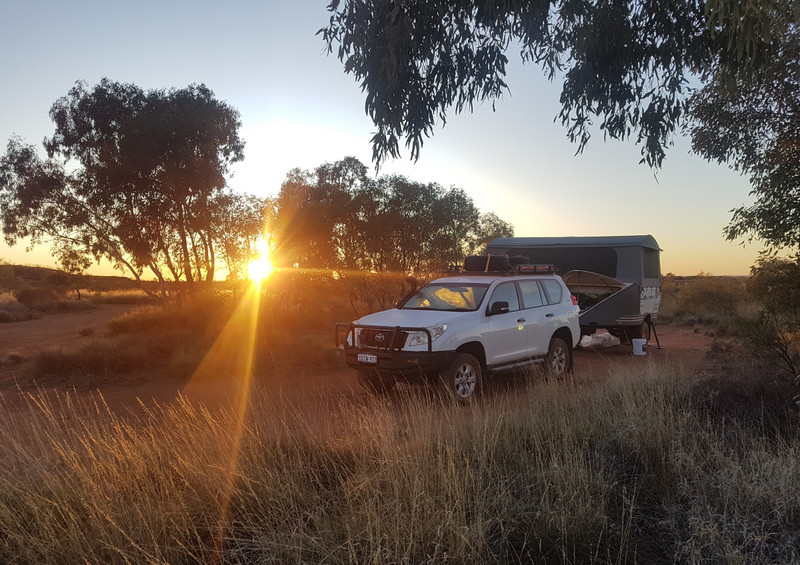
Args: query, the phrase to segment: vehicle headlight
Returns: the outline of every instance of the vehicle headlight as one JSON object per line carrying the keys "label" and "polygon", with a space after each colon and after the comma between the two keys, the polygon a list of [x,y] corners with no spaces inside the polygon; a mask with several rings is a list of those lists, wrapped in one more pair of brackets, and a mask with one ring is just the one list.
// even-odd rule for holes
{"label": "vehicle headlight", "polygon": [[[414,331],[409,333],[406,345],[407,347],[422,345],[427,345],[428,341],[428,335],[422,331]],[[431,343],[435,342],[447,329],[447,324],[442,324],[426,328],[430,331]]]}

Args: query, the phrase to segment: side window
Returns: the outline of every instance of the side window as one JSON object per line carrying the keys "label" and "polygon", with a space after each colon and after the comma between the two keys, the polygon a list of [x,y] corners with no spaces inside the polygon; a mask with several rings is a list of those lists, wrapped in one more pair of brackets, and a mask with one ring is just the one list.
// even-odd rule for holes
{"label": "side window", "polygon": [[531,308],[541,306],[544,304],[542,294],[538,283],[534,280],[523,280],[518,282],[522,296],[524,308]]}
{"label": "side window", "polygon": [[508,302],[509,306],[509,311],[514,311],[519,310],[519,302],[514,282],[508,282],[498,285],[495,289],[489,302],[490,308],[492,303],[500,301]]}
{"label": "side window", "polygon": [[659,255],[659,251],[654,249],[647,248],[643,248],[644,256],[644,278],[657,278],[660,276]]}
{"label": "side window", "polygon": [[544,289],[548,305],[549,304],[559,304],[562,300],[563,290],[561,285],[556,280],[550,279],[545,279],[540,281]]}

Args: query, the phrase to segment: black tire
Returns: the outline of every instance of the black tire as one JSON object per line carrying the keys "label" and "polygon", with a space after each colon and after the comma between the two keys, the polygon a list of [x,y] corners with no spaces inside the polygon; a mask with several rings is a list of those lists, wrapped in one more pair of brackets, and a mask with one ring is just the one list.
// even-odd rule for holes
{"label": "black tire", "polygon": [[441,383],[446,393],[459,402],[470,402],[482,392],[483,380],[482,368],[479,362],[473,355],[461,352],[456,354],[451,363],[440,375]]}
{"label": "black tire", "polygon": [[571,352],[566,342],[562,339],[557,337],[553,337],[550,342],[546,358],[546,372],[549,377],[562,378],[572,371],[572,363]]}
{"label": "black tire", "polygon": [[650,324],[645,320],[641,325],[632,327],[627,330],[627,336],[629,341],[632,341],[634,339],[644,339],[649,342],[651,335]]}
{"label": "black tire", "polygon": [[629,342],[631,338],[629,330],[623,327],[622,328],[618,327],[608,328],[608,333],[617,338],[622,342]]}
{"label": "black tire", "polygon": [[377,370],[371,369],[357,369],[358,380],[361,387],[366,391],[372,394],[385,394],[394,387],[395,381],[393,377],[380,374]]}

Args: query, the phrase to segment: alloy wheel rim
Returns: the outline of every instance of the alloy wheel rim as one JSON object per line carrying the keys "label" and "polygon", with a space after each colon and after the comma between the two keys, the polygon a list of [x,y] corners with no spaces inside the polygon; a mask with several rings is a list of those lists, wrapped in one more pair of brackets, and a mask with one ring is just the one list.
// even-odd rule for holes
{"label": "alloy wheel rim", "polygon": [[457,369],[455,377],[455,389],[458,396],[462,398],[467,398],[473,394],[477,383],[477,375],[472,366],[468,364],[464,364]]}
{"label": "alloy wheel rim", "polygon": [[562,374],[566,369],[566,353],[563,349],[559,347],[554,350],[552,359],[551,368],[555,374]]}

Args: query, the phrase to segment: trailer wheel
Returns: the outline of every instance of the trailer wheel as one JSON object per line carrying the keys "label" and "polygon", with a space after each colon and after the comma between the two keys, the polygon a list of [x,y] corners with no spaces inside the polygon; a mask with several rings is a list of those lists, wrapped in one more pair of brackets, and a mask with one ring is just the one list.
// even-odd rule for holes
{"label": "trailer wheel", "polygon": [[642,338],[649,342],[651,335],[651,331],[649,319],[644,321],[641,325],[632,327],[627,330],[627,336],[630,341],[634,339],[640,339]]}

